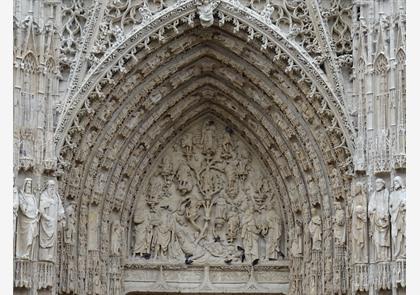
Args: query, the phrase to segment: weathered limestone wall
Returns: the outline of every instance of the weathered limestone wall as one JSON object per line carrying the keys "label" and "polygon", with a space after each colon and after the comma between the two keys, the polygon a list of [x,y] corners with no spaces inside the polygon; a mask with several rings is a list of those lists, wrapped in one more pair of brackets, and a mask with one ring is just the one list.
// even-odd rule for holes
{"label": "weathered limestone wall", "polygon": [[[250,1],[220,0],[151,1],[123,0],[14,0],[14,267],[15,294],[121,294],[125,292],[160,290],[220,291],[264,293],[277,291],[292,294],[405,294],[405,144],[405,1],[295,0]],[[214,128],[203,118],[216,118]],[[229,283],[219,283],[224,273]],[[179,143],[181,133],[187,135]]]}

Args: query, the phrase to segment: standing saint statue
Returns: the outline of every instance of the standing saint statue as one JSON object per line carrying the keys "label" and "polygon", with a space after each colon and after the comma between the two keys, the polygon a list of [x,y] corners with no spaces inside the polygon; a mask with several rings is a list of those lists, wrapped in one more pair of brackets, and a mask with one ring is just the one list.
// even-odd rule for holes
{"label": "standing saint statue", "polygon": [[17,217],[16,240],[16,258],[23,259],[31,259],[35,256],[33,254],[35,242],[34,242],[38,234],[38,229],[39,213],[38,208],[37,201],[32,189],[32,178],[25,178],[23,186],[23,192],[19,192],[19,208]]}
{"label": "standing saint statue", "polygon": [[111,254],[117,256],[121,255],[121,245],[122,241],[123,229],[121,225],[119,220],[115,220],[112,224],[111,231]]}
{"label": "standing saint statue", "polygon": [[389,205],[389,209],[391,217],[391,226],[392,248],[392,255],[394,259],[406,258],[406,226],[405,228],[406,220],[405,221],[406,213],[406,194],[402,179],[398,175],[394,179],[394,191],[390,195]]}
{"label": "standing saint statue", "polygon": [[13,189],[13,237],[14,235],[13,244],[15,248],[15,242],[16,234],[15,236],[16,230],[16,223],[18,214],[19,204],[19,195],[17,187],[14,184]]}
{"label": "standing saint statue", "polygon": [[243,218],[243,222],[241,236],[243,243],[245,251],[245,255],[248,261],[252,262],[253,265],[257,263],[259,258],[258,252],[258,245],[259,231],[257,227],[254,214],[254,210],[251,205],[245,212]]}
{"label": "standing saint statue", "polygon": [[269,260],[278,260],[278,254],[280,251],[279,245],[281,234],[281,220],[279,215],[278,215],[272,206],[266,213],[266,217],[268,225],[268,231],[266,239],[266,258]]}
{"label": "standing saint statue", "polygon": [[317,212],[316,208],[312,208],[312,216],[311,220],[309,224],[309,232],[311,236],[312,242],[312,250],[314,250],[321,251],[322,249],[322,235],[321,237],[322,231],[322,224],[321,219]]}
{"label": "standing saint statue", "polygon": [[346,222],[346,218],[344,210],[343,210],[341,202],[337,201],[335,203],[334,201],[335,210],[335,214],[333,218],[334,232],[334,241],[336,246],[343,246],[345,245],[346,237],[346,227],[345,229]]}
{"label": "standing saint statue", "polygon": [[292,241],[290,252],[292,257],[302,257],[303,255],[303,231],[302,222],[300,219],[296,219],[294,228],[291,228],[291,231],[289,232],[289,236]]}
{"label": "standing saint statue", "polygon": [[366,195],[363,186],[363,182],[357,182],[354,188],[352,207],[352,247],[353,263],[367,263],[367,240],[367,210],[366,206],[367,202]]}
{"label": "standing saint statue", "polygon": [[381,262],[389,260],[390,256],[390,239],[389,230],[390,226],[389,213],[389,192],[386,188],[384,179],[378,178],[375,183],[375,191],[370,198],[368,208],[368,212],[371,223],[371,228],[370,235],[373,239],[374,251],[373,259],[377,262]]}
{"label": "standing saint statue", "polygon": [[216,150],[215,134],[216,128],[213,121],[208,121],[203,128],[202,133],[201,143],[203,147],[203,154],[209,156],[213,156]]}
{"label": "standing saint statue", "polygon": [[58,224],[60,223],[63,228],[65,225],[65,212],[60,197],[57,192],[55,182],[54,180],[48,180],[47,187],[42,193],[40,197],[40,205],[39,209],[40,213],[40,243],[39,260],[55,262],[57,239]]}
{"label": "standing saint statue", "polygon": [[74,204],[70,204],[66,209],[67,216],[67,220],[66,225],[64,236],[64,243],[74,245],[76,240],[76,218],[75,213]]}

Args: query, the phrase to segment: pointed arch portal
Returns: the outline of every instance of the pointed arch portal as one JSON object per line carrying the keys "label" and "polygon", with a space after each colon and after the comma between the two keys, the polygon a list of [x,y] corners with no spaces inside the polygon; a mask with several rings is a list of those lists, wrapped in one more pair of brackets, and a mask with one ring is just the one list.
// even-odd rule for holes
{"label": "pointed arch portal", "polygon": [[[123,35],[103,56],[98,59],[71,93],[65,103],[55,136],[60,163],[65,171],[59,178],[60,188],[74,210],[77,238],[65,259],[78,272],[77,290],[94,290],[98,277],[106,278],[109,295],[121,289],[128,294],[169,292],[241,293],[322,294],[325,289],[342,282],[333,277],[347,278],[346,269],[335,268],[344,255],[334,242],[333,215],[346,206],[352,168],[353,131],[338,90],[329,81],[314,59],[304,52],[278,28],[250,9],[233,6],[229,1],[221,1],[208,19],[192,0],[180,3],[152,15],[127,35]],[[69,271],[68,267],[60,270],[63,277]]]}

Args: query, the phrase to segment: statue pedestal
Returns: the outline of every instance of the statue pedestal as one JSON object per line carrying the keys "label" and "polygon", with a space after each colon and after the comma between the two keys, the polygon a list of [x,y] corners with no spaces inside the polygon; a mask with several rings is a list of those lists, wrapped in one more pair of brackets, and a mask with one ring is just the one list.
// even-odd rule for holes
{"label": "statue pedestal", "polygon": [[28,288],[28,289],[32,287],[33,262],[29,260],[15,260],[14,279],[14,286],[17,287],[24,288]]}

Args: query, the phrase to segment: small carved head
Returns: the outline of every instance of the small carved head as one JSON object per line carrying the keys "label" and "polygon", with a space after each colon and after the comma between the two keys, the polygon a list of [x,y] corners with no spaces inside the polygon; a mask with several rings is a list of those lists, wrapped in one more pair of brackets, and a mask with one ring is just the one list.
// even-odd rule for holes
{"label": "small carved head", "polygon": [[53,180],[48,180],[47,185],[48,190],[50,191],[54,191],[55,189],[55,181]]}
{"label": "small carved head", "polygon": [[363,182],[359,181],[357,182],[356,182],[353,188],[354,192],[354,195],[357,195],[363,193],[364,187],[364,186]]}
{"label": "small carved head", "polygon": [[338,210],[342,209],[342,205],[340,201],[336,200],[334,202],[334,206],[336,210]]}
{"label": "small carved head", "polygon": [[32,193],[32,180],[31,178],[27,178],[24,180],[24,184],[23,189],[24,193],[28,193],[28,194]]}
{"label": "small carved head", "polygon": [[383,179],[379,178],[377,178],[375,182],[376,191],[378,191],[378,192],[384,189],[385,187],[385,181]]}
{"label": "small carved head", "polygon": [[394,189],[395,190],[401,189],[404,188],[403,180],[402,179],[400,176],[396,176],[393,181]]}

